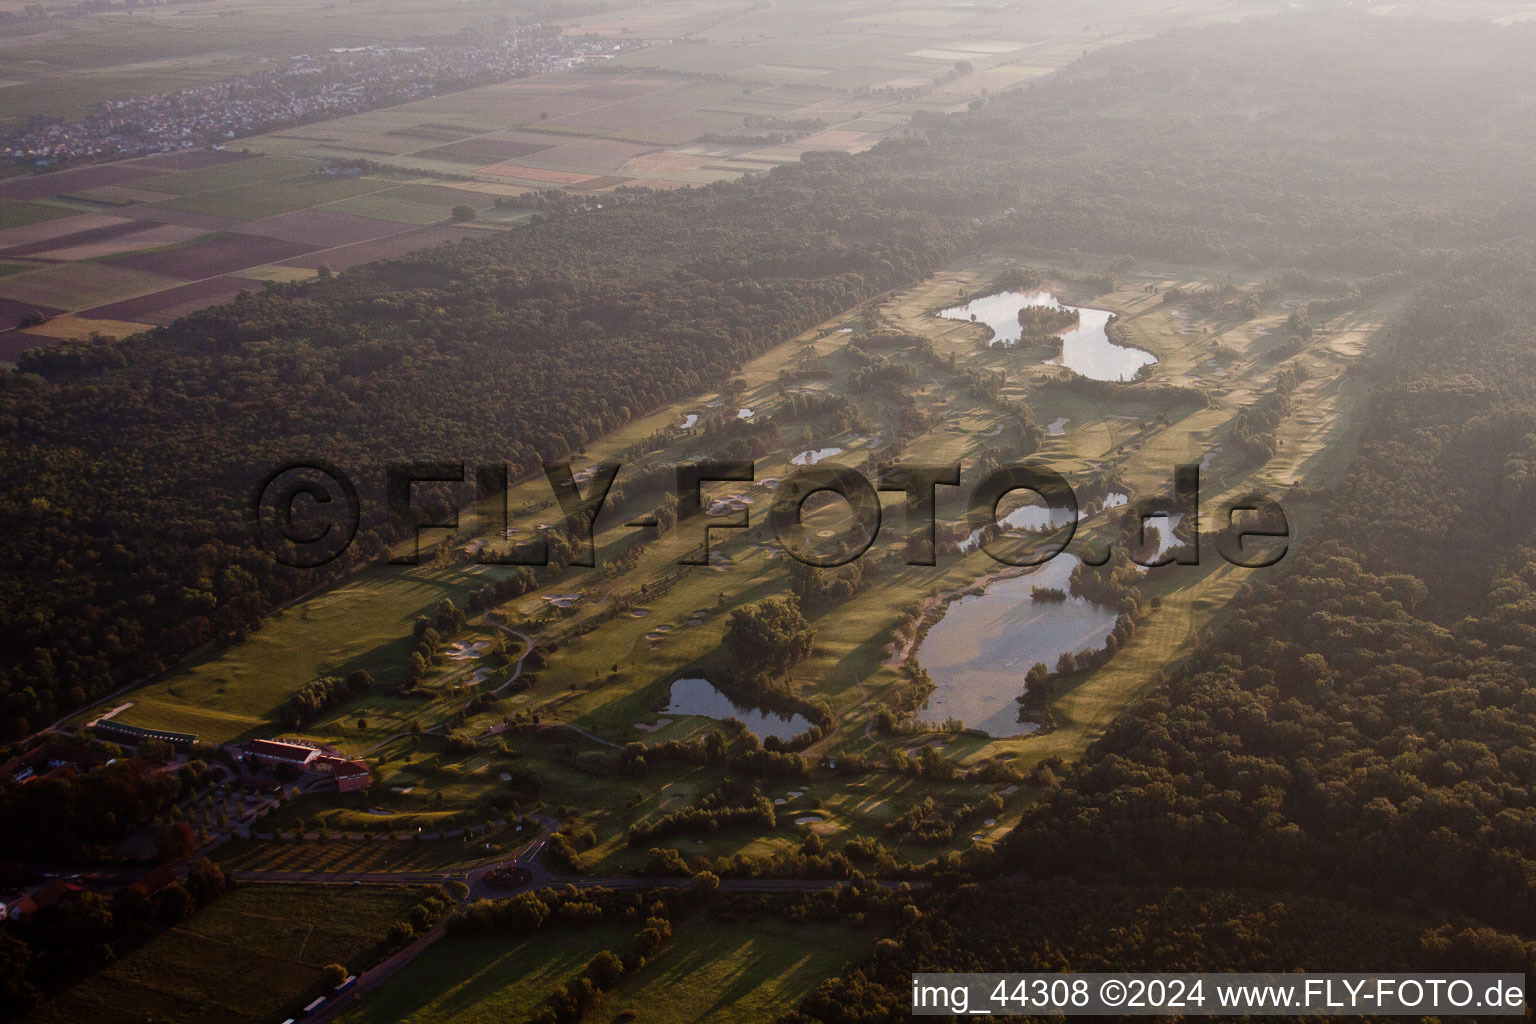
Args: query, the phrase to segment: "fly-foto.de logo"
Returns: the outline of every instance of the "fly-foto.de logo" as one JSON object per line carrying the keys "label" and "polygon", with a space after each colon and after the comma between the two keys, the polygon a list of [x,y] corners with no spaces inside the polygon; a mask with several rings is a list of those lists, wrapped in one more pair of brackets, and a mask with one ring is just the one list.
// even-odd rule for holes
{"label": "fly-foto.de logo", "polygon": [[[825,569],[845,565],[864,555],[876,541],[892,509],[883,508],[879,492],[898,492],[905,500],[893,505],[904,531],[906,564],[924,566],[938,564],[938,488],[961,486],[962,464],[897,463],[879,467],[874,480],[852,467],[825,463],[798,467],[774,480],[767,518],[779,547],[798,562]],[[1114,544],[1076,538],[1081,517],[1077,494],[1065,477],[1041,462],[1024,462],[990,469],[968,490],[966,520],[975,548],[1010,566],[1037,566],[1070,549],[1088,565],[1103,565],[1114,556]],[[320,567],[336,559],[352,545],[364,520],[363,502],[350,475],[324,461],[290,462],[270,472],[253,491],[246,513],[263,546],[282,564],[300,568]],[[1171,492],[1127,504],[1122,522],[1130,523],[1125,555],[1141,566],[1200,564],[1200,466],[1191,462],[1173,468]],[[1249,492],[1221,501],[1208,521],[1217,554],[1233,566],[1259,568],[1276,564],[1287,552],[1292,526],[1279,501],[1261,492]],[[676,528],[692,545],[679,564],[708,565],[711,545],[725,532],[751,529],[751,510],[742,504],[733,522],[703,515],[707,485],[758,481],[752,461],[703,461],[675,466]],[[568,461],[543,466],[571,545],[564,566],[595,567],[593,529],[623,468],[607,462],[576,472]],[[418,540],[423,530],[459,527],[459,513],[453,509],[430,517],[416,502],[417,484],[469,485],[465,462],[394,463],[383,469],[383,519],[402,537]],[[505,463],[476,466],[473,476],[475,504],[491,521],[489,536],[508,536],[509,475]],[[849,515],[840,538],[812,537],[804,524],[807,501],[822,493],[846,503]],[[551,561],[551,541],[543,536],[502,551],[486,550],[479,557],[484,564],[543,566]],[[1045,509],[1045,525],[1021,538],[999,512],[1005,498],[1028,493]],[[1182,543],[1149,551],[1144,537],[1153,522],[1179,523]],[[654,515],[624,522],[625,527],[658,531],[662,526]],[[419,542],[390,563],[413,566],[419,562]]]}

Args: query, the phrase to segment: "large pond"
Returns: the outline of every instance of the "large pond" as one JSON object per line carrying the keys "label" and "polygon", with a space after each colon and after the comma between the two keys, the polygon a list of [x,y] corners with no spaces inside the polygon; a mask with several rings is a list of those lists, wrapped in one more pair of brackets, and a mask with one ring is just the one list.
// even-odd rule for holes
{"label": "large pond", "polygon": [[1025,690],[1024,675],[1038,661],[1053,669],[1061,653],[1102,648],[1118,619],[1115,609],[1070,594],[1065,601],[1039,601],[1031,595],[1036,586],[1068,590],[1071,571],[1077,564],[1076,557],[1062,553],[1032,573],[991,584],[982,594],[963,597],[951,603],[940,620],[931,627],[917,649],[916,656],[936,685],[922,718],[938,722],[952,717],[995,738],[1023,735],[1037,728],[1033,723],[1019,723],[1017,697]]}
{"label": "large pond", "polygon": [[675,681],[671,687],[665,715],[690,715],[719,720],[735,718],[761,739],[776,737],[781,740],[788,740],[807,731],[813,724],[802,715],[740,705],[704,678],[683,678]]}
{"label": "large pond", "polygon": [[1020,310],[1029,307],[1052,306],[1077,311],[1079,315],[1078,327],[1062,333],[1062,354],[1044,361],[1052,365],[1062,365],[1086,377],[1106,381],[1125,381],[1133,379],[1140,368],[1156,362],[1156,357],[1144,350],[1118,345],[1110,340],[1105,329],[1112,315],[1109,311],[1067,305],[1059,302],[1052,293],[1045,291],[1022,292],[1009,290],[975,299],[965,304],[940,310],[939,315],[946,318],[984,323],[994,331],[993,344],[1019,341],[1022,330],[1018,317]]}

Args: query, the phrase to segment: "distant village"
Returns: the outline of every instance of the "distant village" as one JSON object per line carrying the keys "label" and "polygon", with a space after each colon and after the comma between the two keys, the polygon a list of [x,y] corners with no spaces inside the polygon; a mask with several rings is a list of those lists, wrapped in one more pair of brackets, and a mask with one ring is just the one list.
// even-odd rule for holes
{"label": "distant village", "polygon": [[0,136],[0,156],[42,170],[82,160],[123,158],[226,143],[234,139],[604,59],[643,44],[586,37],[564,37],[558,28],[534,25],[490,44],[434,43],[417,46],[370,46],[332,49],[321,54],[297,54],[271,69],[173,92],[104,102],[83,121],[35,118],[20,128]]}

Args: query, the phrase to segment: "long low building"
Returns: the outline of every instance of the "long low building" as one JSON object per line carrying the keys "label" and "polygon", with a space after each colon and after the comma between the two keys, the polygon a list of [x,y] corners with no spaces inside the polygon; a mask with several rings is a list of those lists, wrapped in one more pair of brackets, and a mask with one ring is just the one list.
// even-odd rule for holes
{"label": "long low building", "polygon": [[109,719],[100,719],[88,725],[92,730],[105,738],[135,746],[147,740],[156,740],[166,742],[178,749],[186,750],[196,743],[198,738],[196,734],[182,733],[143,728],[125,724]]}
{"label": "long low building", "polygon": [[257,739],[245,743],[241,749],[245,755],[253,759],[261,766],[267,768],[290,766],[301,771],[309,767],[314,760],[323,754],[322,749],[313,744],[291,740],[273,740]]}

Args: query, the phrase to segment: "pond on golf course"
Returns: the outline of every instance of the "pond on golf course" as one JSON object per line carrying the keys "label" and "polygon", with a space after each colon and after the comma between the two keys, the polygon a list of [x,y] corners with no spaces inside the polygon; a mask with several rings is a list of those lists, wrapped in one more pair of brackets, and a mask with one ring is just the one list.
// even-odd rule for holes
{"label": "pond on golf course", "polygon": [[1078,562],[1077,557],[1061,553],[1032,573],[991,583],[982,594],[964,596],[950,603],[941,619],[930,628],[914,653],[936,686],[921,717],[935,723],[952,717],[995,738],[1024,735],[1037,729],[1036,724],[1019,722],[1017,697],[1025,690],[1024,676],[1037,661],[1053,668],[1061,653],[1102,648],[1117,620],[1116,609],[1069,594],[1065,601],[1035,600],[1032,591],[1037,587],[1068,590],[1071,572]]}
{"label": "pond on golf course", "polygon": [[1088,378],[1104,381],[1132,381],[1141,367],[1156,363],[1156,357],[1141,349],[1119,345],[1110,340],[1105,329],[1112,316],[1109,311],[1068,305],[1060,302],[1048,290],[1025,292],[1009,290],[977,298],[964,304],[939,310],[940,317],[986,324],[993,330],[993,344],[1007,344],[1018,341],[1023,332],[1017,316],[1023,308],[1050,306],[1078,312],[1080,321],[1075,328],[1061,333],[1062,349],[1060,356],[1045,360],[1047,364],[1064,366]]}
{"label": "pond on golf course", "polygon": [[704,678],[682,678],[675,681],[670,688],[668,705],[662,714],[672,716],[689,715],[721,720],[732,718],[740,721],[761,740],[772,736],[785,741],[810,730],[812,723],[802,715],[752,707],[739,704]]}

